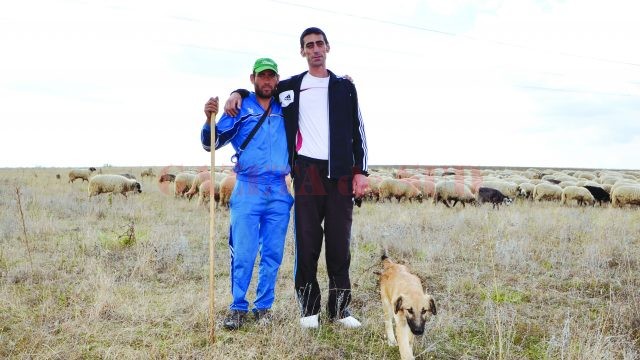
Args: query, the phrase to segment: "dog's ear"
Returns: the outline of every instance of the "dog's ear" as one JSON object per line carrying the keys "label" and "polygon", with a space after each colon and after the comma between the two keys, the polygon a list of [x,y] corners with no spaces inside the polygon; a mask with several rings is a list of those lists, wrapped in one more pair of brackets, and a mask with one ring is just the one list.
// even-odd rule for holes
{"label": "dog's ear", "polygon": [[402,296],[400,296],[396,299],[395,304],[395,313],[398,313],[402,308],[402,300],[403,302]]}
{"label": "dog's ear", "polygon": [[429,309],[433,315],[437,315],[437,311],[435,302],[433,298],[429,297]]}

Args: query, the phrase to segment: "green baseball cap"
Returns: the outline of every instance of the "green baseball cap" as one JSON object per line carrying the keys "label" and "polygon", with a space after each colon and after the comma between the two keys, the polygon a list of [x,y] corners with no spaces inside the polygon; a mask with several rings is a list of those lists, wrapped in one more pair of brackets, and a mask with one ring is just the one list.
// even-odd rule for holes
{"label": "green baseball cap", "polygon": [[267,70],[271,70],[275,72],[277,75],[278,71],[278,68],[276,62],[269,58],[260,58],[255,61],[253,69],[255,75],[263,71]]}

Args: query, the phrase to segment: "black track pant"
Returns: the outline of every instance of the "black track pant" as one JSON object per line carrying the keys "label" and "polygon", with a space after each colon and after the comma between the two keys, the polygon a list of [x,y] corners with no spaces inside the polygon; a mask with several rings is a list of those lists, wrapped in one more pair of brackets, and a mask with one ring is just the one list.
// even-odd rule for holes
{"label": "black track pant", "polygon": [[320,313],[321,297],[317,276],[317,266],[324,235],[325,245],[325,257],[329,281],[329,297],[327,308],[330,319],[341,318],[349,314],[345,311],[351,300],[351,285],[349,276],[350,258],[350,242],[353,206],[352,193],[352,177],[348,176],[340,179],[328,179],[328,161],[317,160],[299,156],[294,167],[295,175],[294,185],[295,189],[295,220],[296,260],[294,272],[296,293],[301,309],[302,317]]}

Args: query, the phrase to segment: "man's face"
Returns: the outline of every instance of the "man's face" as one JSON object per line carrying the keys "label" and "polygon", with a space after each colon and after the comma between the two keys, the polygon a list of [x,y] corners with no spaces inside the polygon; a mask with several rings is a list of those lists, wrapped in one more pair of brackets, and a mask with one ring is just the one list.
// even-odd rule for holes
{"label": "man's face", "polygon": [[278,75],[274,71],[270,70],[265,70],[255,74],[251,74],[251,81],[255,87],[255,92],[258,97],[265,98],[269,98],[273,96],[279,79]]}
{"label": "man's face", "polygon": [[310,67],[325,66],[326,62],[326,55],[330,49],[329,44],[326,43],[323,36],[320,34],[309,34],[303,38],[303,47],[301,50],[301,55],[307,59],[308,64]]}

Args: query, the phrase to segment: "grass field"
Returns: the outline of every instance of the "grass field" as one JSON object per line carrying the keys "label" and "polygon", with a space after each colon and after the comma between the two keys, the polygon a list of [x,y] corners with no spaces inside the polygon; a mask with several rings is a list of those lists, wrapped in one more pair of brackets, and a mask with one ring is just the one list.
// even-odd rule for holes
{"label": "grass field", "polygon": [[[318,331],[302,331],[298,325],[298,309],[293,290],[293,237],[289,230],[284,261],[279,274],[274,323],[264,328],[252,322],[238,332],[226,332],[220,325],[230,299],[228,261],[228,210],[216,211],[216,344],[208,344],[208,266],[209,212],[193,200],[177,199],[154,179],[142,180],[143,193],[127,197],[106,195],[88,199],[86,182],[67,184],[67,169],[0,169],[0,358],[22,359],[149,358],[246,359],[399,359],[398,349],[386,346],[376,275],[382,245],[388,245],[392,257],[406,264],[425,280],[436,301],[439,310],[413,348],[418,359],[640,359],[640,210],[631,208],[573,207],[550,203],[519,202],[496,211],[489,206],[448,209],[431,203],[366,203],[355,209],[352,236],[353,313],[364,323],[361,329],[347,330],[325,321]],[[326,271],[322,260],[319,271],[321,286],[326,297]],[[112,168],[108,172],[130,172],[138,176],[143,168]]]}

